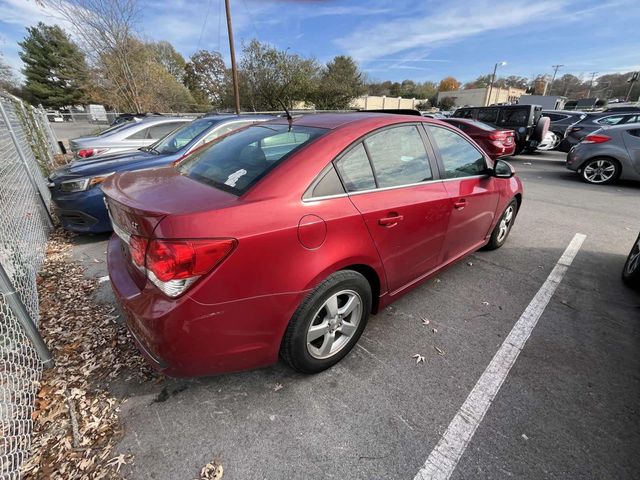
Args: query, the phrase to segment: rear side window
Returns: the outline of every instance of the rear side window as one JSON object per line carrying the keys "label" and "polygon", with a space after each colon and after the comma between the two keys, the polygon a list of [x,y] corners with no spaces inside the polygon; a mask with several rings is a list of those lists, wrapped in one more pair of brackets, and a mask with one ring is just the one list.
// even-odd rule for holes
{"label": "rear side window", "polygon": [[424,143],[416,126],[408,125],[386,129],[369,137],[365,141],[374,169],[379,188],[413,184],[433,179]]}
{"label": "rear side window", "polygon": [[635,129],[631,130],[628,130],[627,133],[635,137],[640,137],[640,129]]}
{"label": "rear side window", "polygon": [[208,146],[192,154],[178,168],[181,173],[199,181],[238,195],[242,194],[267,173],[290,155],[324,134],[328,129],[312,127],[266,124],[249,127],[213,142]]}
{"label": "rear side window", "polygon": [[443,128],[430,125],[427,127],[434,139],[440,153],[445,170],[445,178],[455,178],[471,176],[483,174],[486,169],[486,165],[484,157],[474,146],[461,136],[450,130]]}
{"label": "rear side window", "polygon": [[147,139],[149,138],[148,133],[149,135],[149,128],[144,128],[125,138],[128,140],[143,139]]}
{"label": "rear side window", "polygon": [[336,164],[338,170],[345,186],[347,192],[354,192],[364,190],[375,189],[376,185],[371,165],[364,147],[362,143],[359,143],[343,156]]}
{"label": "rear side window", "polygon": [[502,125],[511,126],[528,126],[530,109],[528,108],[513,108],[509,109],[504,109],[502,112],[502,117],[499,123]]}
{"label": "rear side window", "polygon": [[478,111],[477,120],[481,122],[497,123],[498,117],[498,108],[489,108],[487,109],[482,109]]}
{"label": "rear side window", "polygon": [[616,115],[612,116],[608,116],[600,119],[595,120],[594,123],[601,125],[616,125],[624,122],[626,118],[624,115]]}

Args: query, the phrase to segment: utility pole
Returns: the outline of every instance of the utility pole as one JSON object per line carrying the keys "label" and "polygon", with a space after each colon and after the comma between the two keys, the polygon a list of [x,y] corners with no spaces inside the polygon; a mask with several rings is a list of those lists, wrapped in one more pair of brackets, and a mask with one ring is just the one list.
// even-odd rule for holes
{"label": "utility pole", "polygon": [[587,98],[589,98],[593,84],[594,79],[596,74],[600,72],[591,72],[591,78],[588,91],[586,97]]}
{"label": "utility pole", "polygon": [[554,71],[550,85],[548,94],[550,95],[553,87],[553,83],[555,80],[558,69],[564,66],[563,64],[559,64],[557,65],[552,65],[552,67],[554,70]]}
{"label": "utility pole", "polygon": [[234,45],[232,24],[230,8],[230,0],[225,0],[225,6],[229,40],[230,51],[232,71],[232,76],[236,114],[240,114],[240,101],[238,79],[237,68],[235,56],[235,49]]}
{"label": "utility pole", "polygon": [[640,72],[634,72],[631,77],[627,80],[630,84],[630,87],[628,92],[625,98],[625,102],[628,102],[633,88],[636,81],[638,81],[640,74]]}

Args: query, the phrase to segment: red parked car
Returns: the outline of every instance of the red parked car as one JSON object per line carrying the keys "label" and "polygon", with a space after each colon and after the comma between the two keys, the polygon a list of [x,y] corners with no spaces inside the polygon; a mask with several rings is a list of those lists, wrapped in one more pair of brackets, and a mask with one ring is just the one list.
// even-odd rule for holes
{"label": "red parked car", "polygon": [[363,331],[369,317],[446,266],[481,248],[497,249],[506,241],[522,199],[522,186],[510,165],[502,161],[493,162],[466,135],[442,122],[422,117],[372,113],[311,115],[262,123],[229,135],[193,154],[177,167],[115,174],[103,186],[115,233],[108,246],[108,268],[114,292],[125,313],[127,324],[143,353],[155,367],[173,376],[196,376],[253,368],[276,363],[279,354],[294,368],[311,374],[328,368],[347,355]]}
{"label": "red parked car", "polygon": [[470,137],[494,160],[501,157],[514,155],[516,147],[515,140],[515,132],[511,130],[498,129],[485,123],[469,119],[453,118],[445,118],[443,121],[461,130]]}

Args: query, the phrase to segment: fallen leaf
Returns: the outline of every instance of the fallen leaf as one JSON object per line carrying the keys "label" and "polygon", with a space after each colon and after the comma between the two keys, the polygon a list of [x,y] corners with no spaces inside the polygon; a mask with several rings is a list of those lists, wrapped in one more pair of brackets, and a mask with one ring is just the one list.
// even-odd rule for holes
{"label": "fallen leaf", "polygon": [[282,389],[283,387],[283,385],[279,383],[276,383],[274,389],[275,393],[276,392]]}
{"label": "fallen leaf", "polygon": [[425,357],[419,354],[416,354],[411,357],[415,359],[416,359],[416,364],[423,363],[425,362]]}
{"label": "fallen leaf", "polygon": [[473,266],[473,263],[471,262],[467,262],[468,267],[469,266]]}
{"label": "fallen leaf", "polygon": [[445,352],[438,347],[436,346],[434,347],[438,354],[438,355],[443,356],[445,355]]}
{"label": "fallen leaf", "polygon": [[432,328],[432,333],[436,333],[439,331],[435,328]]}
{"label": "fallen leaf", "polygon": [[486,306],[490,305],[490,303],[486,301],[483,301],[482,304]]}
{"label": "fallen leaf", "polygon": [[523,433],[521,436],[524,440],[528,440],[530,438],[525,434]]}
{"label": "fallen leaf", "polygon": [[430,324],[430,320],[425,318],[422,318],[422,325],[426,325],[425,326]]}

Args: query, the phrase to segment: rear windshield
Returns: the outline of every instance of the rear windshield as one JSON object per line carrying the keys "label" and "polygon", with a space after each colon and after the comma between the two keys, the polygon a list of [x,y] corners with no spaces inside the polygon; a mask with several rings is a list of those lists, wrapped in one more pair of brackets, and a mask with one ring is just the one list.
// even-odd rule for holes
{"label": "rear windshield", "polygon": [[181,173],[202,182],[238,195],[243,194],[258,180],[292,153],[324,134],[328,129],[299,126],[264,124],[250,127],[222,138],[202,150],[196,152],[178,167]]}
{"label": "rear windshield", "polygon": [[160,154],[171,154],[175,153],[194,139],[194,138],[221,120],[213,118],[207,118],[197,119],[173,131],[150,146],[149,148]]}

